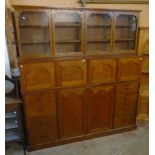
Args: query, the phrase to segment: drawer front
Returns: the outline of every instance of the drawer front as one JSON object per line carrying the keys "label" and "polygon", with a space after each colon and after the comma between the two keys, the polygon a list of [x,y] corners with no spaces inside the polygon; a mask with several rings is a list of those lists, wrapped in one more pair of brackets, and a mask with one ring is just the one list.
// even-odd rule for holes
{"label": "drawer front", "polygon": [[130,103],[125,103],[121,105],[115,105],[115,116],[121,115],[134,114],[135,114],[136,110],[136,104],[132,102]]}
{"label": "drawer front", "polygon": [[24,64],[20,65],[21,79],[21,85],[22,91],[29,91],[38,90],[46,88],[51,88],[55,86],[55,76],[54,63],[50,62],[41,62],[39,63],[32,63]]}
{"label": "drawer front", "polygon": [[87,82],[87,62],[84,58],[83,60],[77,60],[65,61],[57,62],[56,65],[57,82],[57,85],[60,86],[64,87],[73,86],[78,86],[85,85]]}
{"label": "drawer front", "polygon": [[48,143],[53,141],[57,139],[57,129],[55,128],[47,128],[47,129],[40,131],[42,132],[31,133],[31,132],[29,133],[27,138],[29,146],[30,145],[35,145],[39,144]]}
{"label": "drawer front", "polygon": [[118,104],[122,104],[126,103],[131,104],[133,103],[134,105],[137,101],[138,89],[138,83],[127,83],[125,84],[121,84],[116,86],[116,98],[115,102],[116,100],[115,104],[117,105]]}
{"label": "drawer front", "polygon": [[133,114],[129,115],[116,117],[114,119],[114,128],[118,128],[125,127],[133,125],[135,125],[135,118],[136,120],[135,115],[131,115]]}
{"label": "drawer front", "polygon": [[114,59],[100,59],[96,60],[90,60],[89,63],[89,68],[88,72],[89,78],[89,83],[103,83],[115,81],[116,67],[116,60]]}
{"label": "drawer front", "polygon": [[26,120],[27,130],[27,136],[29,145],[41,144],[44,143],[52,141],[57,139],[57,129],[56,116],[54,115],[50,115],[45,117],[41,117],[31,118]]}
{"label": "drawer front", "polygon": [[118,60],[118,69],[117,80],[123,81],[138,80],[140,79],[141,69],[141,58],[121,58],[119,59]]}
{"label": "drawer front", "polygon": [[56,115],[56,104],[55,93],[52,91],[48,91],[44,92],[30,95],[26,95],[22,98],[24,98],[24,108],[27,115],[27,117],[36,117],[50,115],[50,114],[52,115]]}

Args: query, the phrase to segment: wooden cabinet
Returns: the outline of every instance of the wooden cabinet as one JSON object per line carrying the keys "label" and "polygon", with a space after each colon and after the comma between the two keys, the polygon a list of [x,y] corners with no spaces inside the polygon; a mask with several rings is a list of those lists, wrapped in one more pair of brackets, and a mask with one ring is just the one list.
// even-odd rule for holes
{"label": "wooden cabinet", "polygon": [[83,99],[84,97],[83,95],[84,89],[72,89],[68,90],[60,91],[58,95],[58,103],[59,103],[58,107],[59,111],[59,124],[60,128],[59,129],[61,138],[72,137],[82,135],[84,135],[86,131],[86,120],[85,115],[86,111],[85,104]]}
{"label": "wooden cabinet", "polygon": [[94,59],[89,61],[88,73],[89,77],[88,76],[89,80],[89,83],[101,83],[112,82],[116,80],[115,77],[116,79],[116,59],[98,59],[94,60]]}
{"label": "wooden cabinet", "polygon": [[112,129],[113,110],[113,108],[114,88],[115,87],[107,85],[109,86],[101,86],[89,88],[86,89],[86,94],[85,92],[86,98],[85,98],[87,105],[87,115],[88,121],[88,132],[91,133],[96,133],[100,132],[100,133],[105,131],[108,130]]}
{"label": "wooden cabinet", "polygon": [[121,81],[139,80],[140,79],[141,71],[141,58],[120,58],[118,61],[118,70],[117,79]]}
{"label": "wooden cabinet", "polygon": [[[20,79],[23,98],[27,145],[28,150],[40,149],[46,147],[52,146],[103,135],[134,129],[136,128],[135,119],[136,119],[137,97],[139,88],[138,84],[140,80],[141,64],[140,56],[136,55],[137,51],[137,39],[138,17],[138,11],[131,11],[78,8],[74,9],[64,8],[24,7],[15,7],[15,13],[16,27],[19,55],[19,60],[21,77]],[[146,78],[142,80],[145,86]]]}
{"label": "wooden cabinet", "polygon": [[78,86],[85,85],[87,82],[87,61],[85,59],[81,59],[81,60],[62,61],[60,61],[56,62],[56,67],[57,81],[57,85],[60,86]]}
{"label": "wooden cabinet", "polygon": [[46,62],[42,63],[43,62],[40,62],[36,63],[30,63],[22,64],[20,65],[21,77],[21,83],[22,91],[27,91],[38,90],[47,88],[51,88],[55,86],[55,70],[54,63],[50,62]]}

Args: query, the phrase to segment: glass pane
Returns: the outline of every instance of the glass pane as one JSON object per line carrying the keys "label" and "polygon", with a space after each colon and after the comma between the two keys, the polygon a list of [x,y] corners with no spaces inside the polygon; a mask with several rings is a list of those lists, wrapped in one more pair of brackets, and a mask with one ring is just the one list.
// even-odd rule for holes
{"label": "glass pane", "polygon": [[110,50],[109,46],[110,46],[111,27],[111,19],[109,15],[107,14],[94,14],[96,13],[92,14],[88,17],[87,35],[87,51],[95,54],[95,50],[97,52],[102,52],[104,53],[109,51]]}
{"label": "glass pane", "polygon": [[19,19],[20,36],[21,44],[21,50],[22,54],[24,57],[44,56],[49,56],[50,54],[50,46],[49,27],[49,20],[47,15],[45,14],[47,13],[39,12],[24,12],[20,14]]}
{"label": "glass pane", "polygon": [[77,53],[81,51],[81,16],[76,13],[67,11],[67,12],[56,13],[55,18],[55,31],[56,47],[56,51],[58,55],[65,54],[65,53],[67,54],[76,52]]}
{"label": "glass pane", "polygon": [[136,33],[137,25],[137,20],[136,16],[132,15],[119,15],[116,19],[115,36],[115,41],[114,50],[120,51],[118,50],[134,50],[135,48]]}

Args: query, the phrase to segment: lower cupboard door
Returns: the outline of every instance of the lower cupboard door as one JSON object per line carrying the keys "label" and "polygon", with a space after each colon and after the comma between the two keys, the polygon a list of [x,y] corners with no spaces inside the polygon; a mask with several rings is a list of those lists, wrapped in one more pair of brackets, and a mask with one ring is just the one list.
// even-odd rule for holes
{"label": "lower cupboard door", "polygon": [[84,89],[77,89],[71,90],[63,90],[58,93],[58,102],[59,120],[59,130],[60,138],[65,138],[74,137],[85,134],[86,129],[85,120],[85,105],[83,101],[83,93]]}
{"label": "lower cupboard door", "polygon": [[88,110],[87,112],[88,117],[87,115],[88,122],[88,132],[91,133],[96,133],[103,132],[112,128],[113,108],[114,89],[114,87],[112,86],[98,86],[96,87],[88,88],[86,91],[86,95],[87,97],[85,98],[87,103]]}

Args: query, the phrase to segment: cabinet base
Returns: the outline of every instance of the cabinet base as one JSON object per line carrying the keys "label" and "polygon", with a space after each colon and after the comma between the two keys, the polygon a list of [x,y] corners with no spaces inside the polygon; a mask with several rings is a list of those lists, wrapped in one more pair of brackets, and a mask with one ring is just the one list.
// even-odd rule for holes
{"label": "cabinet base", "polygon": [[25,148],[27,148],[27,151],[31,151],[45,148],[56,146],[65,144],[69,143],[76,142],[89,139],[94,138],[100,137],[103,136],[115,134],[124,132],[136,129],[137,127],[137,125],[132,125],[134,126],[130,126],[122,128],[117,129],[113,129],[109,131],[107,131],[103,133],[88,134],[79,136],[77,137],[65,139],[58,140],[51,142],[43,144],[35,145],[29,145]]}

